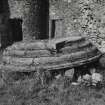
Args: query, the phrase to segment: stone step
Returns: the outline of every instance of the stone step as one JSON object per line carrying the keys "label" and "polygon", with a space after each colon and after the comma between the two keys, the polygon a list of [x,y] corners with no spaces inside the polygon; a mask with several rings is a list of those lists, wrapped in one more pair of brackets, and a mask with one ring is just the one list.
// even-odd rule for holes
{"label": "stone step", "polygon": [[76,46],[71,46],[73,47],[69,46],[65,47],[60,49],[60,50],[57,51],[64,54],[70,53],[74,53],[80,51],[84,51],[91,48],[92,47],[94,46],[89,42],[87,40],[86,42],[79,44]]}
{"label": "stone step", "polygon": [[62,70],[63,69],[68,69],[79,66],[93,62],[97,61],[101,55],[100,54],[89,58],[80,59],[73,62],[70,62],[58,64],[54,65],[56,64],[52,65],[42,66],[37,66],[37,69],[40,69],[38,70],[42,69],[50,71]]}
{"label": "stone step", "polygon": [[52,49],[54,46],[58,48],[58,47],[71,46],[71,47],[75,45],[76,46],[81,43],[84,43],[85,42],[85,38],[79,37],[70,37],[66,38],[62,38],[49,40],[41,40],[43,41],[38,40],[34,42],[30,41],[32,42],[26,42],[22,41],[24,42],[19,42],[15,43],[11,46],[8,47],[7,50],[41,50],[45,49],[43,50],[48,49]]}
{"label": "stone step", "polygon": [[0,70],[7,73],[8,72],[18,72],[16,71],[21,72],[29,72],[36,71],[41,69],[50,70],[58,70],[66,68],[71,68],[75,66],[75,67],[78,66],[82,65],[86,63],[90,63],[96,61],[100,56],[100,54],[97,55],[92,57],[88,59],[86,58],[73,62],[63,63],[63,62],[60,64],[46,65],[48,66],[40,65],[42,66],[38,65],[40,66],[34,66],[30,65],[32,66],[16,65],[10,64],[2,65],[1,63],[0,67]]}
{"label": "stone step", "polygon": [[[3,56],[11,56],[15,57],[13,56],[18,57],[28,57],[26,58],[31,57],[46,57],[51,56],[54,51],[52,50],[46,50],[48,49],[44,50],[45,49],[41,50],[13,50],[15,49],[11,50],[6,49],[3,54]],[[69,46],[62,48],[61,49],[57,51],[57,53],[61,52],[62,53],[75,53],[75,52],[88,49],[92,47],[92,44],[90,42],[86,41],[84,43],[78,44],[75,46],[76,45],[72,46]]]}
{"label": "stone step", "polygon": [[21,57],[25,58],[26,57],[27,58],[34,57],[32,58],[37,57],[46,57],[51,56],[51,52],[48,50],[5,50],[3,54],[3,56],[9,56],[16,57],[20,57],[21,59]]}
{"label": "stone step", "polygon": [[50,65],[56,65],[57,64],[58,65],[63,63],[74,62],[77,60],[80,60],[81,58],[81,60],[86,58],[87,59],[90,57],[94,56],[94,54],[97,54],[97,50],[95,47],[90,50],[85,51],[81,51],[73,53],[68,54],[64,54],[53,57],[44,57],[36,58],[34,59],[34,63],[37,67],[37,65],[41,66],[41,65],[45,66]]}
{"label": "stone step", "polygon": [[66,43],[70,43],[68,42],[72,43],[75,42],[73,43],[80,41],[80,42],[85,40],[85,38],[80,36],[72,37],[74,36],[70,37],[58,38],[50,40],[50,43],[55,44]]}
{"label": "stone step", "polygon": [[101,55],[100,51],[92,44],[84,38],[78,37],[68,37],[70,38],[53,39],[49,41],[47,40],[39,41],[23,42],[19,42],[14,44],[6,49],[3,54],[3,61],[1,65],[0,64],[0,69],[5,78],[10,77],[14,74],[10,74],[12,73],[15,72],[29,73],[38,71],[43,70],[53,71],[56,70],[69,69],[78,66],[88,63],[96,61]]}
{"label": "stone step", "polygon": [[52,49],[54,46],[58,48],[58,47],[71,46],[72,48],[73,45],[77,46],[78,44],[83,43],[85,42],[85,38],[79,37],[70,37],[66,38],[62,38],[49,40],[41,40],[43,41],[38,40],[34,42],[30,41],[32,42],[26,42],[26,41],[14,43],[13,45],[8,47],[7,50],[42,50],[45,49],[43,50],[48,49]]}
{"label": "stone step", "polygon": [[86,58],[87,59],[90,57],[94,57],[92,56],[97,55],[98,51],[96,47],[91,47],[91,48],[84,51],[74,52],[76,53],[64,54],[58,54],[55,56],[46,57],[32,58],[22,58],[7,56],[3,56],[3,63],[6,64],[21,65],[28,65],[26,66],[35,65],[35,66],[40,65],[41,67],[41,65],[45,66],[46,65],[58,64],[63,62],[64,63],[69,62],[73,62],[77,60],[84,59]]}
{"label": "stone step", "polygon": [[12,64],[8,64],[4,65],[5,64],[0,64],[0,70],[3,72],[7,72],[5,73],[12,72],[30,72],[37,71],[36,67],[35,66],[31,66],[17,65],[17,66]]}
{"label": "stone step", "polygon": [[44,48],[44,51],[47,47],[46,48],[46,43],[43,41],[36,41],[34,42],[18,42],[13,44],[13,45],[8,47],[7,50],[43,50]]}
{"label": "stone step", "polygon": [[58,50],[67,46],[72,46],[70,47],[77,46],[82,43],[85,43],[86,39],[85,41],[85,38],[78,36],[80,37],[72,37],[62,38],[49,40],[48,44],[47,42],[47,46],[49,49],[54,48],[52,49],[57,49]]}

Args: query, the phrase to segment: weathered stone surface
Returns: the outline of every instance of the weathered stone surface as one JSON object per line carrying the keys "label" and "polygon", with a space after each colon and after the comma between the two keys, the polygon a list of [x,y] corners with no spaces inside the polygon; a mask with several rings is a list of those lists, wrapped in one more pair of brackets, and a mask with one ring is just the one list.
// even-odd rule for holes
{"label": "weathered stone surface", "polygon": [[100,57],[99,62],[101,67],[102,66],[104,69],[105,67],[105,54],[104,54]]}
{"label": "weathered stone surface", "polygon": [[[75,36],[77,37],[73,36],[72,37],[68,37],[56,38],[49,40],[50,41],[46,44],[48,45],[49,43],[51,47],[51,45],[56,47],[57,45],[62,44],[60,45],[64,44],[64,46],[63,47],[67,45],[71,46],[71,44],[77,44],[79,42],[85,42],[85,38],[80,36]],[[69,43],[70,43],[70,44],[69,45]]]}
{"label": "weathered stone surface", "polygon": [[31,58],[34,57],[32,58],[39,57],[47,57],[51,56],[51,55],[50,51],[46,50],[6,50],[8,51],[4,51],[3,55],[6,56],[19,57],[23,58],[28,57],[26,58]]}
{"label": "weathered stone surface", "polygon": [[47,49],[46,45],[44,41],[40,41],[30,42],[24,41],[26,42],[19,42],[15,43],[11,46],[6,49],[8,50],[43,50]]}
{"label": "weathered stone surface", "polygon": [[28,57],[34,57],[32,58],[39,57],[50,57],[52,55],[50,51],[46,50],[36,50],[32,51],[26,51],[25,55],[26,54],[25,56]]}
{"label": "weathered stone surface", "polygon": [[4,56],[3,58],[3,62],[6,64],[21,65],[19,66],[24,65],[28,65],[29,66],[33,64],[33,62],[34,58],[20,58],[8,56]]}
{"label": "weathered stone surface", "polygon": [[48,44],[46,44],[49,49],[53,49],[58,50],[63,48],[67,46],[74,47],[75,46],[76,47],[81,44],[85,43],[85,39],[83,37],[77,36],[78,37],[73,36],[75,37],[67,37],[57,38],[51,39],[46,43]]}
{"label": "weathered stone surface", "polygon": [[92,47],[92,44],[88,42],[84,42],[86,43],[80,43],[79,45],[79,42],[77,46],[75,45],[71,46],[73,47],[70,46],[64,47],[58,50],[60,52],[65,54],[68,53],[74,53],[78,51],[82,51],[80,50],[86,51],[86,49],[88,49]]}
{"label": "weathered stone surface", "polygon": [[37,71],[37,70],[35,66],[30,66],[22,65],[18,66],[20,65],[7,64],[4,66],[5,65],[0,65],[0,70],[6,73],[11,72],[28,72]]}
{"label": "weathered stone surface", "polygon": [[[44,66],[49,66],[48,68],[53,66],[56,65],[58,66],[64,64],[65,62],[65,64],[70,62],[70,63],[81,60],[81,61],[84,60],[88,59],[95,56],[94,55],[95,53],[97,57],[98,53],[100,56],[100,53],[95,46],[91,45],[87,45],[90,43],[88,43],[83,39],[85,43],[84,45],[86,46],[82,47],[81,46],[81,43],[80,44],[77,42],[80,42],[81,38],[79,37],[75,38],[75,36],[73,39],[67,38],[69,39],[65,38],[57,41],[57,46],[58,44],[58,42],[62,43],[62,40],[65,44],[64,48],[66,48],[65,46],[67,45],[68,47],[67,52],[65,54],[63,53],[56,52],[55,54],[51,54],[51,51],[47,50],[46,43],[41,42],[39,41],[38,43],[38,41],[34,43],[35,42],[29,42],[31,43],[26,42],[22,43],[24,42],[17,44],[19,43],[17,43],[12,46],[7,48],[5,52],[4,51],[3,61],[5,64],[22,65],[34,65],[38,67],[39,68],[43,67]],[[70,45],[70,42],[75,42],[76,44],[76,42],[79,44],[74,45],[77,47],[74,47],[74,51],[71,50]],[[65,51],[65,49],[63,49],[63,45],[61,48]],[[43,50],[38,50],[42,48]],[[46,49],[45,51],[44,49],[45,47]],[[53,39],[52,43],[54,41]],[[31,45],[31,49],[30,47]],[[81,47],[81,49],[79,48]],[[56,50],[58,50],[57,48]],[[76,48],[76,52],[75,50]],[[70,49],[71,51],[70,53]],[[39,67],[40,65],[41,67]],[[78,49],[80,50],[77,50]]]}
{"label": "weathered stone surface", "polygon": [[4,56],[20,56],[20,57],[25,55],[25,51],[23,50],[5,50],[3,53]]}
{"label": "weathered stone surface", "polygon": [[[72,0],[70,2],[63,0],[49,0],[51,6],[47,8],[47,5],[47,1],[45,0],[45,1],[36,0],[34,2],[31,0],[19,0],[21,1],[15,0],[1,0],[0,2],[1,2],[0,4],[4,3],[6,5],[1,5],[1,7],[4,6],[3,11],[6,13],[5,16],[5,17],[7,21],[10,15],[10,18],[21,18],[23,21],[22,27],[23,29],[23,36],[24,36],[28,37],[24,39],[30,39],[35,36],[35,38],[38,37],[39,34],[42,34],[41,37],[42,38],[47,35],[49,35],[39,26],[43,26],[43,24],[47,22],[48,23],[46,19],[48,19],[48,16],[42,23],[42,18],[38,18],[41,16],[35,14],[39,13],[43,18],[45,13],[46,16],[48,15],[48,12],[44,12],[49,9],[50,14],[49,12],[50,18],[51,20],[58,19],[62,19],[63,23],[63,35],[60,37],[71,36],[77,36],[76,33],[83,33],[83,36],[85,36],[92,40],[95,43],[102,43],[100,42],[104,40],[104,34],[105,32],[103,31],[105,28],[105,24],[104,26],[105,21],[105,17],[104,13],[105,7],[105,3],[103,0],[98,2],[97,2],[93,0],[88,2],[85,0],[81,2],[81,0],[76,1]],[[42,13],[41,11],[40,7],[46,8],[48,9],[43,9]],[[59,26],[56,26],[57,29],[59,29]],[[46,35],[41,33],[46,33]],[[9,13],[9,9],[10,7],[10,11]],[[2,10],[3,9],[0,9],[1,12]],[[43,1],[45,2],[43,4]]]}
{"label": "weathered stone surface", "polygon": [[98,54],[97,56],[89,58],[89,59],[82,60],[70,63],[71,62],[67,63],[57,64],[52,65],[54,64],[50,65],[48,65],[44,66],[46,65],[42,65],[36,66],[32,65],[28,66],[30,65],[22,65],[10,64],[0,65],[0,70],[1,70],[6,73],[11,72],[30,72],[44,69],[45,70],[54,70],[52,71],[56,70],[59,70],[65,68],[63,69],[68,68],[70,68],[82,65],[88,63],[96,61],[97,58],[98,60],[99,56]]}
{"label": "weathered stone surface", "polygon": [[[97,60],[101,54],[98,50],[94,45],[91,45],[91,48],[89,44],[91,42],[87,43],[87,42],[83,37],[83,40],[81,44],[81,39],[82,38],[78,37],[73,39],[67,38],[61,39],[60,41],[56,41],[55,45],[59,43],[58,42],[62,43],[62,40],[65,44],[65,46],[61,46],[60,49],[66,48],[68,45],[68,51],[70,47],[70,46],[73,46],[73,44],[71,45],[70,42],[73,43],[79,43],[74,45],[77,46],[79,47],[74,47],[74,49],[79,49],[77,48],[82,46],[82,47],[79,52],[78,50],[74,52],[70,51],[72,52],[66,53],[67,54],[57,52],[57,49],[54,49],[55,53],[51,53],[52,49],[47,47],[48,41],[44,41],[44,43],[40,41],[35,41],[37,42],[31,41],[27,42],[21,42],[14,44],[14,45],[7,48],[3,55],[3,61],[1,65],[0,64],[0,69],[3,73],[5,78],[10,77],[14,74],[18,75],[17,72],[20,73],[26,74],[28,77],[28,74],[35,72],[40,72],[41,69],[43,71],[41,72],[48,70],[48,72],[53,71],[65,69],[67,70],[68,69],[82,65],[88,63],[93,62]],[[41,56],[45,54],[50,54],[52,55],[43,56]],[[39,54],[39,56],[36,55]],[[30,47],[31,45],[31,49]],[[84,42],[86,43],[83,43]],[[19,56],[16,56],[17,55]],[[71,73],[70,74],[71,76]]]}
{"label": "weathered stone surface", "polygon": [[69,0],[57,0],[59,1],[54,0],[50,0],[50,6],[51,4],[50,11],[50,17],[53,19],[60,18],[58,19],[63,19],[63,23],[64,31],[63,29],[64,33],[63,31],[64,36],[75,36],[75,32],[79,33],[84,33],[83,36],[85,35],[86,37],[90,39],[95,43],[101,44],[101,41],[105,40],[104,35],[105,31],[105,1],[103,0],[80,0],[76,1],[74,0],[70,0],[70,3]]}
{"label": "weathered stone surface", "polygon": [[74,62],[81,59],[82,60],[86,58],[88,58],[94,56],[95,51],[94,53],[95,49],[95,47],[92,51],[92,49],[87,51],[82,51],[74,53],[62,55],[57,56],[53,57],[44,57],[36,58],[35,57],[34,62],[37,66],[37,64],[39,65],[43,64],[41,65],[48,65],[57,64],[70,62]]}
{"label": "weathered stone surface", "polygon": [[49,5],[48,0],[33,0],[35,1],[31,0],[7,0],[9,1],[10,13],[10,17],[13,18],[22,18],[23,22],[22,26],[23,34],[23,38],[24,40],[39,39],[44,39],[48,38],[48,26],[49,10]]}
{"label": "weathered stone surface", "polygon": [[59,74],[55,76],[56,79],[60,79],[61,78],[61,74]]}
{"label": "weathered stone surface", "polygon": [[70,69],[65,72],[65,76],[72,78],[73,78],[74,72],[74,68]]}
{"label": "weathered stone surface", "polygon": [[97,82],[101,81],[102,83],[103,77],[100,73],[94,73],[93,72],[92,77],[93,82],[97,83]]}

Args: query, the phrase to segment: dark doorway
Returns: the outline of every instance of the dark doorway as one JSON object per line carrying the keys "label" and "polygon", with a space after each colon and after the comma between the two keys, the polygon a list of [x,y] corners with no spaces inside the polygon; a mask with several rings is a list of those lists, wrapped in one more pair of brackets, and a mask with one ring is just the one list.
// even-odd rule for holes
{"label": "dark doorway", "polygon": [[0,0],[0,15],[1,13],[5,13],[9,14],[9,7],[8,0]]}
{"label": "dark doorway", "polygon": [[38,37],[38,39],[48,39],[49,35],[49,4],[48,0],[38,0],[41,2],[38,2],[40,6],[39,12],[38,15],[39,15],[38,17],[38,21],[37,25],[38,23],[38,27],[37,30],[39,27],[39,32],[40,30],[39,34],[40,33]]}
{"label": "dark doorway", "polygon": [[22,41],[23,37],[22,30],[22,19],[16,18],[12,19],[9,19],[9,22],[11,29],[10,28],[11,34],[11,38],[13,42],[15,42]]}
{"label": "dark doorway", "polygon": [[64,31],[63,26],[63,19],[51,19],[49,22],[49,37],[52,38],[59,38],[63,37],[63,29]]}
{"label": "dark doorway", "polygon": [[4,7],[3,2],[3,0],[0,0],[0,13],[4,12],[4,8],[2,7]]}
{"label": "dark doorway", "polygon": [[54,38],[55,36],[55,20],[52,20],[51,23],[51,38]]}
{"label": "dark doorway", "polygon": [[9,38],[8,31],[8,20],[10,12],[9,11],[9,7],[8,0],[0,0],[0,48],[4,48],[8,46],[9,44],[9,39],[8,36]]}

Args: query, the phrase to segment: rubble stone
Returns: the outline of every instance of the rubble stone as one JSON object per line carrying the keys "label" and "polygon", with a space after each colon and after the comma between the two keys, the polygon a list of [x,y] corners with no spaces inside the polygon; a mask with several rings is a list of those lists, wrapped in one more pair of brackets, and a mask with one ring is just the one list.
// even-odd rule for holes
{"label": "rubble stone", "polygon": [[91,75],[87,74],[83,76],[83,79],[86,80],[91,80]]}
{"label": "rubble stone", "polygon": [[57,79],[59,79],[61,76],[61,74],[59,74],[54,77]]}
{"label": "rubble stone", "polygon": [[92,76],[92,82],[95,83],[102,82],[103,78],[103,76],[99,73],[93,73]]}
{"label": "rubble stone", "polygon": [[65,76],[72,78],[73,78],[74,72],[74,68],[70,69],[65,72]]}

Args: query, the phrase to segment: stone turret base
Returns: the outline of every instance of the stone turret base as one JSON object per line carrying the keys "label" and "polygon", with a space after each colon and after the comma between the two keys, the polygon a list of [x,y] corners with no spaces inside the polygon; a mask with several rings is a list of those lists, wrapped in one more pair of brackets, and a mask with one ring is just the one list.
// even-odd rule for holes
{"label": "stone turret base", "polygon": [[1,65],[0,64],[0,69],[2,70],[4,79],[9,81],[12,77],[12,80],[16,81],[24,78],[24,79],[28,77],[29,78],[34,78],[34,73],[42,72],[47,71],[52,71],[57,70],[55,71],[63,70],[67,70],[71,68],[95,61],[99,58],[101,54],[96,47],[91,44],[90,42],[85,40],[85,38],[79,37],[67,37],[69,38],[54,39],[50,41],[45,40],[43,41],[40,40],[28,42],[20,42],[16,43],[9,47],[5,49],[4,53],[3,54],[3,61]]}

